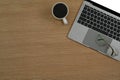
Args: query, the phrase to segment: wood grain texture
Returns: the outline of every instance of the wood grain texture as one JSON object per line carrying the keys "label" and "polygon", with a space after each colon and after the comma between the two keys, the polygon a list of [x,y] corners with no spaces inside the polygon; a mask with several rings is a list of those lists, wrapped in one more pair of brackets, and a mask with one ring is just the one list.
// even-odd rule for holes
{"label": "wood grain texture", "polygon": [[[85,47],[84,46],[77,43],[68,39],[67,35],[71,27],[73,22],[82,2],[82,0],[0,0],[0,80],[120,80],[120,62],[116,61],[105,56],[95,51]],[[54,19],[51,14],[51,8],[54,3],[60,1],[66,2],[70,8],[70,12],[67,18],[69,22],[69,24],[67,25],[63,25],[62,22]]]}

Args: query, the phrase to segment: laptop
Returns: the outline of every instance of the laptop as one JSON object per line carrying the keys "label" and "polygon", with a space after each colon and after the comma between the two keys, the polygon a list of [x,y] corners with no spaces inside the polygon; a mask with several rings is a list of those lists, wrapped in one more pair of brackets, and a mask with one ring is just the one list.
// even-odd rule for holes
{"label": "laptop", "polygon": [[[116,60],[120,61],[120,13],[119,4],[114,4],[109,2],[116,2],[113,0],[110,1],[106,0],[84,0],[81,6],[77,16],[68,34],[68,38],[86,46],[99,52]],[[116,0],[118,1],[120,0]]]}

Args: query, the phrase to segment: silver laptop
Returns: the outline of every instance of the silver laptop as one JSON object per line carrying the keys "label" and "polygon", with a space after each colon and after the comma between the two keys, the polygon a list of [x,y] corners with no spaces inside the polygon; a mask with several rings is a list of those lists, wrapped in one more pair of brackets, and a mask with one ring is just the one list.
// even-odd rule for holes
{"label": "silver laptop", "polygon": [[[69,33],[68,34],[68,38],[69,38],[86,46],[98,51],[103,54],[108,56],[119,61],[120,61],[120,14],[119,14],[120,12],[117,12],[118,7],[119,5],[113,7],[112,2],[109,6],[109,3],[107,6],[103,4],[106,4],[110,2],[111,1],[105,0],[84,0],[81,6],[77,16]],[[120,0],[116,0],[118,1]],[[114,5],[116,5],[115,3]]]}

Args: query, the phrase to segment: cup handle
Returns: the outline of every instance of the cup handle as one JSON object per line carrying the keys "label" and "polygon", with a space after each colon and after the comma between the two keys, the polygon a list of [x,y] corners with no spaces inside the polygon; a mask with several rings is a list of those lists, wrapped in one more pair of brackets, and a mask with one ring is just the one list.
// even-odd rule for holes
{"label": "cup handle", "polygon": [[64,24],[68,24],[68,22],[66,18],[63,18],[63,22]]}

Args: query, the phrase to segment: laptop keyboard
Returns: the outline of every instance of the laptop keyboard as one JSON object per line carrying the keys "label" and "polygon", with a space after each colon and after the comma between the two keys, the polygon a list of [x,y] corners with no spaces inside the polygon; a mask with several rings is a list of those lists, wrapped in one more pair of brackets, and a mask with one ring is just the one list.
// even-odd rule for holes
{"label": "laptop keyboard", "polygon": [[85,6],[79,18],[78,23],[82,24],[83,25],[99,32],[112,38],[118,41],[120,41],[120,20],[117,19],[112,17],[113,16],[108,15],[104,13],[89,6],[85,5]]}

